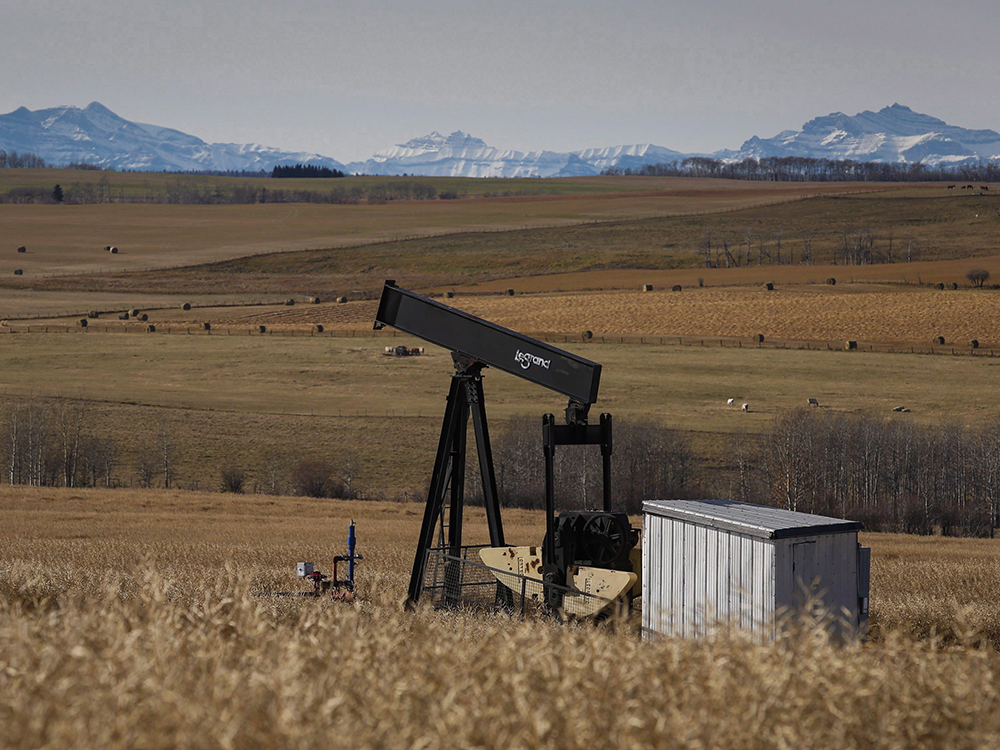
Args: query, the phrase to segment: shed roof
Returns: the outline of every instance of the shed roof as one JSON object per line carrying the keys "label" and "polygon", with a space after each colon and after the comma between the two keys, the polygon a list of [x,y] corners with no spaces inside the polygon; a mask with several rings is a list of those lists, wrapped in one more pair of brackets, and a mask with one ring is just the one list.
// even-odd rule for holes
{"label": "shed roof", "polygon": [[714,528],[721,528],[767,539],[775,539],[849,532],[863,530],[863,525],[859,522],[728,500],[671,500],[667,501],[649,501],[642,503],[644,512]]}

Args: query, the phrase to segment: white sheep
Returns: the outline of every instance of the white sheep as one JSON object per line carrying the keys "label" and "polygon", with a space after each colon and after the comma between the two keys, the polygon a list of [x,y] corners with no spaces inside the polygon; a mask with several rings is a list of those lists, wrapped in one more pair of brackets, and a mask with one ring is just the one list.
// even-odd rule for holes
{"label": "white sheep", "polygon": [[731,406],[734,405],[735,398],[729,398],[727,402],[727,405]]}

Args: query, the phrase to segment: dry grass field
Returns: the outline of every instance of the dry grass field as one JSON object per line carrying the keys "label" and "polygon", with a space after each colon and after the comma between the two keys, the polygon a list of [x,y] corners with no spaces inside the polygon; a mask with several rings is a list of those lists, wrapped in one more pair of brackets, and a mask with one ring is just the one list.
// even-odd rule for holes
{"label": "dry grass field", "polygon": [[[364,245],[407,237],[436,236],[467,232],[493,232],[544,226],[563,226],[593,222],[729,210],[827,193],[854,192],[872,188],[831,184],[786,184],[762,188],[749,183],[673,179],[647,183],[644,190],[622,192],[615,186],[605,193],[419,201],[390,201],[382,205],[258,204],[254,205],[159,205],[137,204],[63,205],[0,205],[0,220],[8,247],[0,250],[0,277],[11,277],[15,268],[23,269],[25,284],[45,275],[112,273],[209,263],[246,256],[298,250]],[[110,244],[121,250],[113,256],[103,250]],[[14,252],[21,244],[29,249],[25,255]]]}
{"label": "dry grass field", "polygon": [[[752,748],[772,747],[987,748],[998,744],[1000,656],[981,639],[996,639],[998,612],[993,593],[1000,582],[997,543],[866,536],[873,549],[873,640],[864,646],[835,646],[816,631],[760,646],[726,635],[710,641],[644,641],[628,630],[428,611],[405,613],[399,609],[419,518],[414,506],[190,493],[15,489],[0,492],[0,747],[203,748],[335,747]],[[324,565],[341,547],[349,518],[357,520],[360,545],[359,600],[352,608],[314,600],[255,597],[259,590],[299,590],[292,565],[303,558]],[[506,514],[510,538],[538,537],[541,518],[524,511]]]}
{"label": "dry grass field", "polygon": [[[424,491],[429,474],[452,367],[448,352],[429,346],[422,357],[394,358],[381,354],[386,343],[420,344],[408,338],[260,335],[245,327],[239,335],[213,330],[210,334],[73,332],[4,334],[0,339],[0,418],[15,403],[30,400],[83,412],[87,435],[114,439],[121,451],[115,474],[126,485],[135,480],[137,457],[159,446],[164,431],[168,436],[177,486],[216,489],[222,468],[236,465],[248,473],[249,488],[264,482],[273,462],[288,468],[298,457],[339,458],[352,454],[360,464],[355,481],[368,494]],[[973,425],[995,417],[1000,390],[994,371],[998,360],[987,357],[962,357],[774,348],[578,343],[560,345],[603,364],[601,397],[595,408],[623,419],[652,419],[687,433],[695,444],[706,490],[728,492],[732,434],[766,430],[776,415],[817,397],[823,410],[843,412],[869,411],[923,424],[958,422]],[[517,415],[560,414],[566,403],[560,396],[503,373],[487,370],[485,385],[494,431]],[[729,397],[752,404],[748,414],[726,404]],[[912,409],[908,414],[890,414],[900,404]]]}
{"label": "dry grass field", "polygon": [[890,287],[867,285],[811,285],[798,287],[710,289],[691,288],[679,293],[662,289],[658,291],[549,295],[532,295],[512,301],[509,297],[457,297],[458,305],[472,313],[507,326],[528,330],[568,333],[590,330],[596,335],[635,334],[750,338],[761,332],[766,340],[831,341],[842,345],[845,340],[928,344],[939,335],[948,343],[965,349],[974,338],[984,346],[1000,346],[1000,295],[996,291],[967,289],[940,291],[932,288]]}
{"label": "dry grass field", "polygon": [[[147,293],[150,289],[185,296],[217,293],[220,289],[254,295],[278,294],[363,296],[376,293],[384,278],[403,279],[410,288],[545,291],[635,288],[642,284],[695,286],[700,280],[711,286],[763,283],[801,284],[827,279],[905,283],[965,282],[966,271],[978,265],[1000,272],[996,255],[1000,240],[1000,204],[992,197],[942,195],[941,185],[895,187],[887,191],[759,204],[775,197],[762,187],[740,197],[757,202],[752,209],[728,210],[725,200],[733,186],[683,192],[655,191],[598,195],[399,202],[383,206],[302,206],[304,220],[281,236],[295,245],[310,231],[330,244],[309,242],[304,249],[248,256],[241,232],[253,232],[255,240],[265,240],[274,230],[260,222],[270,212],[291,211],[291,206],[160,206],[183,214],[189,208],[217,214],[223,227],[231,213],[252,217],[245,227],[231,231],[228,244],[209,227],[179,256],[166,243],[149,251],[161,270],[137,273],[127,260],[80,251],[75,260],[96,262],[101,273],[47,276],[39,268],[18,277],[0,275],[0,284],[64,292]],[[874,263],[861,266],[824,266],[842,257],[843,243],[856,244],[861,236],[871,243]],[[648,199],[697,213],[641,220]],[[713,261],[725,266],[722,247],[743,258],[739,268],[705,268],[703,251],[710,242]],[[556,227],[540,228],[541,219],[522,222],[522,208],[537,218],[548,209],[560,211]],[[481,209],[492,214],[497,222],[459,225],[459,220]],[[440,215],[448,234],[420,238],[435,215]],[[372,243],[382,230],[411,239]],[[817,265],[801,265],[802,253],[808,243]],[[81,206],[98,212],[151,207]],[[342,229],[354,239],[342,241],[323,232]],[[750,237],[753,260],[747,265],[745,242]],[[219,252],[232,259],[212,262]],[[373,225],[378,217],[390,219]]]}
{"label": "dry grass field", "polygon": [[[0,317],[51,316],[9,322],[0,336],[0,439],[14,405],[82,420],[84,435],[115,441],[117,489],[0,487],[0,748],[548,747],[553,748],[996,747],[1000,742],[1000,541],[872,535],[872,639],[865,645],[836,646],[817,629],[762,646],[729,634],[710,641],[643,641],[630,627],[561,627],[549,622],[400,609],[423,506],[409,501],[425,492],[452,365],[448,352],[428,346],[424,357],[383,357],[385,344],[420,345],[415,339],[370,335],[376,303],[363,300],[393,276],[405,287],[459,292],[449,303],[518,330],[573,338],[561,346],[604,364],[599,410],[684,430],[696,450],[701,486],[719,497],[729,492],[733,435],[765,431],[774,417],[815,397],[830,412],[871,412],[923,424],[974,424],[997,417],[1000,294],[994,289],[939,291],[926,284],[957,281],[974,265],[1000,275],[1000,206],[991,198],[941,197],[943,186],[894,186],[890,192],[779,203],[810,192],[863,188],[636,178],[589,178],[563,181],[475,181],[467,199],[349,206],[0,205],[7,250],[0,247]],[[698,246],[710,229],[715,243],[749,232],[800,250],[804,230],[826,253],[858,226],[919,251],[917,263],[698,269]],[[262,491],[277,468],[312,456],[350,464],[364,496],[401,502],[316,500],[268,494],[215,493],[223,467],[246,470],[248,491]],[[297,590],[293,563],[313,559],[325,570],[356,518],[363,561],[357,605],[254,596],[261,590]],[[487,371],[485,385],[494,433],[512,416],[562,412],[564,399],[503,373]],[[975,337],[984,357],[841,351],[845,338],[906,348],[940,335],[962,352]],[[174,490],[133,490],[139,459],[169,450]],[[544,524],[534,511],[507,511],[507,538],[537,544]],[[111,175],[121,195],[165,189],[162,176]],[[298,304],[228,306],[232,301],[295,296]],[[141,307],[157,331],[109,312]],[[468,541],[486,540],[482,513],[472,509]],[[90,309],[106,311],[83,332],[75,318]],[[444,233],[449,236],[365,245],[394,237]],[[352,296],[348,304],[329,302],[332,291]],[[614,336],[645,337],[644,343],[615,343]],[[108,243],[123,248],[114,259],[100,249]],[[497,196],[535,189],[548,195]],[[327,302],[303,304],[315,292]]]}
{"label": "dry grass field", "polygon": [[[598,271],[581,271],[512,277],[476,283],[443,285],[432,288],[434,292],[458,291],[473,294],[502,292],[510,288],[523,293],[537,293],[624,290],[637,290],[647,283],[660,290],[679,284],[685,289],[693,287],[724,287],[762,285],[769,282],[786,286],[823,284],[828,278],[834,278],[838,284],[878,284],[890,291],[897,286],[929,285],[957,283],[960,287],[969,287],[967,273],[972,269],[984,269],[990,272],[992,279],[1000,279],[1000,255],[977,255],[951,260],[901,262],[854,266],[822,264],[806,265],[770,266],[766,265],[735,268],[609,269]],[[840,293],[852,290],[839,288]]]}
{"label": "dry grass field", "polygon": [[[595,336],[643,335],[749,339],[761,332],[767,341],[834,342],[839,347],[848,339],[869,343],[928,344],[942,335],[948,344],[965,350],[973,338],[984,348],[1000,347],[1000,293],[987,289],[938,290],[931,287],[893,286],[866,284],[777,286],[770,292],[761,287],[689,288],[679,293],[662,287],[648,293],[634,290],[613,292],[541,293],[521,296],[473,295],[460,294],[443,302],[518,331],[575,336],[589,329]],[[319,322],[329,331],[365,331],[370,328],[378,306],[376,300],[341,304],[225,308],[209,311],[166,311],[163,320],[192,325],[203,319],[238,328],[259,325],[299,331]]]}

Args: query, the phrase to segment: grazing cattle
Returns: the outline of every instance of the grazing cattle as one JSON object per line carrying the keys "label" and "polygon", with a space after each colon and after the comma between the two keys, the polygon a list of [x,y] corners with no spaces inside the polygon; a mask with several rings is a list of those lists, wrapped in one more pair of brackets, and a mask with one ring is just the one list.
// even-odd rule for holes
{"label": "grazing cattle", "polygon": [[966,186],[966,189],[970,189],[970,190],[974,189],[974,186],[970,184]]}
{"label": "grazing cattle", "polygon": [[955,185],[948,185],[947,188],[949,190],[951,190],[955,188],[957,186]]}
{"label": "grazing cattle", "polygon": [[734,398],[729,398],[727,402],[727,405],[732,406],[734,403]]}
{"label": "grazing cattle", "polygon": [[808,402],[807,402],[809,406],[814,406],[818,407],[819,403],[817,399],[815,398],[808,398]]}
{"label": "grazing cattle", "polygon": [[989,191],[989,187],[984,185],[982,185],[981,187],[980,185],[980,190],[985,191]]}
{"label": "grazing cattle", "polygon": [[742,406],[742,411],[744,412],[748,412],[749,410],[749,404],[747,403],[743,403]]}

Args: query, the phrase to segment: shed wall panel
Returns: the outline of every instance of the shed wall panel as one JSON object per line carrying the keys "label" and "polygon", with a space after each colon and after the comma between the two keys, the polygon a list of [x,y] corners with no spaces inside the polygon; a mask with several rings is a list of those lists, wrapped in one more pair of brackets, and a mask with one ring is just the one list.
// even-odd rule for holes
{"label": "shed wall panel", "polygon": [[729,622],[756,633],[761,640],[773,637],[776,619],[793,606],[801,588],[795,581],[796,548],[798,552],[798,576],[818,580],[817,591],[828,609],[846,614],[850,623],[857,620],[857,531],[784,538],[766,539],[732,529],[699,525],[688,520],[646,513],[644,519],[643,626],[652,631],[675,636],[696,636],[710,631],[718,621]]}
{"label": "shed wall panel", "polygon": [[672,521],[671,528],[673,539],[672,565],[670,576],[672,595],[664,600],[664,606],[670,607],[670,612],[672,624],[671,634],[683,635],[684,629],[684,575],[685,571],[684,564],[684,524],[676,521]]}

